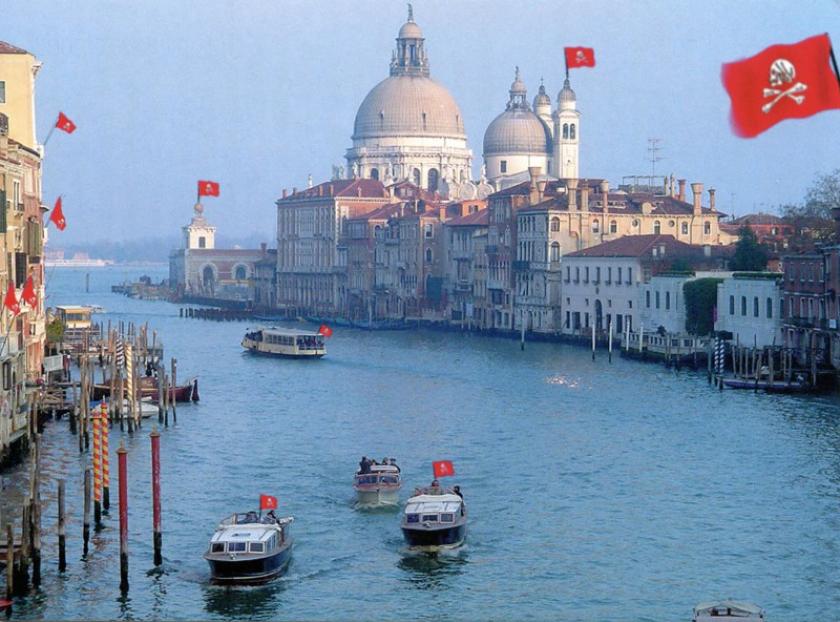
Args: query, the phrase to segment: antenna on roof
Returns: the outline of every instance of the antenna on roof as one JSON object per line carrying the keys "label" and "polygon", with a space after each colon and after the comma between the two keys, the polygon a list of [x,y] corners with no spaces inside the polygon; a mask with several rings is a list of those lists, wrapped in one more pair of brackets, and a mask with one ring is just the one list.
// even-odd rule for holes
{"label": "antenna on roof", "polygon": [[408,22],[412,22],[414,21],[413,16],[413,8],[411,3],[408,3]]}
{"label": "antenna on roof", "polygon": [[648,145],[647,150],[650,155],[649,160],[651,164],[651,173],[648,187],[652,188],[654,187],[655,169],[656,163],[663,159],[657,155],[661,149],[660,144],[662,141],[658,138],[648,138]]}

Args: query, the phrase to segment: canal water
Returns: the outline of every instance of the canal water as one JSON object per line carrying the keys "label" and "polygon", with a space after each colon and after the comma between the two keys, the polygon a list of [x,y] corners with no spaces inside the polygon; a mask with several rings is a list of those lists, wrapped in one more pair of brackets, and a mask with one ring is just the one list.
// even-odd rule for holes
{"label": "canal water", "polygon": [[[298,362],[249,356],[238,345],[248,323],[180,319],[175,304],[132,300],[110,293],[110,285],[148,273],[159,280],[164,269],[52,269],[47,303],[101,304],[105,321],[149,322],[179,362],[179,379],[198,374],[202,402],[178,408],[178,422],[162,433],[164,566],[155,571],[152,561],[149,424],[124,440],[129,452],[130,592],[119,594],[118,530],[115,503],[86,560],[81,556],[83,457],[66,421],[48,422],[44,436],[44,582],[40,591],[14,605],[14,619],[547,620],[689,620],[691,607],[702,600],[733,597],[761,603],[773,621],[832,619],[840,608],[840,413],[836,397],[787,397],[710,389],[704,375],[614,358],[611,365],[602,351],[593,363],[586,348],[531,342],[523,353],[516,341],[433,331],[379,332],[337,328],[323,360]],[[408,489],[430,482],[433,459],[452,459],[471,514],[467,543],[460,552],[434,559],[406,555],[396,512],[362,512],[353,508],[352,475],[361,455],[398,457]],[[285,576],[263,587],[236,589],[212,586],[202,554],[218,520],[231,512],[256,508],[260,493],[278,496],[281,512],[295,515],[293,561]],[[55,479],[68,480],[68,571],[57,574]],[[2,515],[20,506],[20,469],[4,473]],[[112,499],[116,499],[116,460],[112,455]],[[121,433],[112,430],[111,447],[115,451]],[[90,272],[90,293],[85,293],[85,274]]]}

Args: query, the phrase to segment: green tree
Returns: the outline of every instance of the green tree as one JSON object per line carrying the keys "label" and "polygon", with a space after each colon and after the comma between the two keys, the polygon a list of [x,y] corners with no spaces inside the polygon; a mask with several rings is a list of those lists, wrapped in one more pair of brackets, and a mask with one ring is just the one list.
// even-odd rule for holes
{"label": "green tree", "polygon": [[714,329],[714,310],[717,299],[717,285],[723,281],[719,278],[701,278],[688,281],[684,284],[683,289],[686,312],[686,322],[685,327],[687,332],[692,335],[704,336],[710,334]]}
{"label": "green tree", "polygon": [[58,343],[62,341],[64,333],[64,324],[58,319],[54,319],[46,328],[46,334],[47,342],[51,344]]}
{"label": "green tree", "polygon": [[794,226],[795,232],[792,247],[799,249],[808,249],[815,244],[836,242],[835,225],[832,209],[840,209],[840,167],[830,172],[817,175],[811,186],[807,189],[804,204],[786,205],[781,208],[782,213],[786,220]]}
{"label": "green tree", "polygon": [[731,271],[762,271],[766,268],[768,257],[767,249],[759,243],[755,234],[752,230],[745,226],[739,229],[739,240],[736,244],[735,252],[729,263]]}

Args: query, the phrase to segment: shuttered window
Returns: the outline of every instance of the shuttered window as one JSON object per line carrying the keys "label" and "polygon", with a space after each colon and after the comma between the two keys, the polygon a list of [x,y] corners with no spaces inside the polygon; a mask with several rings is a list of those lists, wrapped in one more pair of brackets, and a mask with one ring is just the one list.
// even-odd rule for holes
{"label": "shuttered window", "polygon": [[15,282],[17,287],[22,287],[26,279],[27,265],[27,257],[26,253],[16,252],[15,255]]}
{"label": "shuttered window", "polygon": [[7,207],[6,190],[0,190],[0,233],[5,233],[7,230]]}

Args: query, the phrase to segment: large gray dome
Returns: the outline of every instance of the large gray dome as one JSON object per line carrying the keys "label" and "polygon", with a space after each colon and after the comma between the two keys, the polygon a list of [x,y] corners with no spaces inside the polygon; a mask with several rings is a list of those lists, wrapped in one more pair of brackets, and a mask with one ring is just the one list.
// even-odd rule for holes
{"label": "large gray dome", "polygon": [[421,135],[441,136],[467,139],[459,107],[446,89],[430,78],[420,75],[395,75],[387,78],[375,86],[364,99],[355,118],[353,139]]}
{"label": "large gray dome", "polygon": [[550,150],[551,136],[548,128],[542,120],[530,110],[524,109],[509,109],[497,116],[490,124],[485,132],[483,152],[485,157],[490,155],[523,153],[524,154],[547,154]]}

